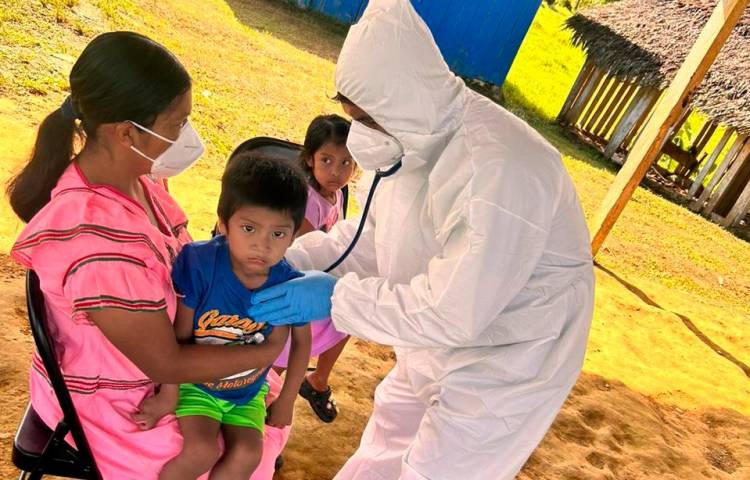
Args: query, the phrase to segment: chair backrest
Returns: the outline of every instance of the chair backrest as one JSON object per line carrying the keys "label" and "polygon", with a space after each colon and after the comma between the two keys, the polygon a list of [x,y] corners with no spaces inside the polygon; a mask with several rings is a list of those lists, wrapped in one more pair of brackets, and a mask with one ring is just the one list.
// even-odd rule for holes
{"label": "chair backrest", "polygon": [[26,281],[26,295],[28,314],[32,333],[37,352],[43,363],[49,379],[61,408],[63,415],[64,428],[68,430],[72,436],[79,454],[84,459],[90,460],[93,470],[94,478],[100,478],[91,450],[83,430],[76,410],[60,369],[54,350],[54,345],[48,332],[46,310],[38,276],[33,270],[28,270]]}
{"label": "chair backrest", "polygon": [[[246,140],[237,146],[230,156],[230,159],[237,154],[248,151],[252,151],[275,157],[281,158],[295,165],[299,165],[299,155],[304,146],[292,142],[268,137],[256,137]],[[348,206],[348,185],[342,189],[343,197],[343,218],[346,218]]]}

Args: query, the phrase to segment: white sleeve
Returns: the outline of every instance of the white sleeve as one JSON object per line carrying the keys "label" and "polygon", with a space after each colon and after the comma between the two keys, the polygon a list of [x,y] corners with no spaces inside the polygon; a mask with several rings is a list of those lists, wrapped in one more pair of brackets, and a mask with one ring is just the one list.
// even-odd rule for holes
{"label": "white sleeve", "polygon": [[[537,185],[528,194],[542,193],[537,202],[527,202],[516,210],[517,202],[509,206],[516,211],[510,211],[508,206],[488,201],[488,195],[473,196],[454,208],[461,211],[459,220],[444,238],[441,252],[429,260],[427,271],[412,278],[408,284],[393,284],[383,277],[367,277],[357,273],[347,273],[336,285],[333,297],[332,319],[337,330],[386,345],[409,347],[457,347],[475,344],[477,339],[527,284],[545,248],[554,209],[549,192],[540,192],[545,186]],[[508,343],[512,343],[514,335],[509,335]]]}
{"label": "white sleeve", "polygon": [[[287,251],[285,257],[297,270],[323,270],[335,262],[347,248],[353,239],[360,222],[360,216],[338,222],[334,226],[330,232],[314,231],[306,234],[297,239]],[[352,272],[362,276],[377,275],[377,268],[374,243],[374,220],[372,210],[367,219],[362,233],[354,249],[344,262],[337,268],[330,273],[336,276],[340,276],[346,272]]]}

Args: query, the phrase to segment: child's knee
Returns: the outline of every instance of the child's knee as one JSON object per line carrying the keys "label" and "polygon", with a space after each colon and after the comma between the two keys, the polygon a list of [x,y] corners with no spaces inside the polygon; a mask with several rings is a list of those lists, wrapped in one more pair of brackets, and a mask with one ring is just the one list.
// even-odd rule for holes
{"label": "child's knee", "polygon": [[224,463],[231,464],[231,469],[246,472],[250,474],[256,469],[262,458],[263,449],[262,440],[259,442],[236,443],[230,448],[225,451],[223,461]]}
{"label": "child's knee", "polygon": [[191,464],[195,465],[197,470],[204,472],[212,468],[216,463],[220,457],[220,451],[217,443],[216,438],[207,438],[203,439],[193,439],[183,445],[182,457]]}

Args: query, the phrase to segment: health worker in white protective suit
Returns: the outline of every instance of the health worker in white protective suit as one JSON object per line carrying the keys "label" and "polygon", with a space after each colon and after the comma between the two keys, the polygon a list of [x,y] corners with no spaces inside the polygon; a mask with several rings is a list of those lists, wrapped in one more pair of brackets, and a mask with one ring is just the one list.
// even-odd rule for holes
{"label": "health worker in white protective suit", "polygon": [[[448,69],[427,27],[407,0],[371,0],[360,21],[351,27],[338,60],[335,82],[345,109],[354,118],[347,146],[363,169],[386,169],[401,158],[402,168],[380,182],[359,243],[331,276],[317,271],[259,294],[248,312],[259,320],[279,324],[312,320],[330,311],[336,329],[364,339],[395,347],[396,366],[376,389],[373,412],[358,449],[336,476],[336,480],[513,479],[547,431],[580,373],[592,316],[594,279],[588,232],[576,192],[557,151],[525,123],[468,87]],[[297,268],[321,270],[336,260],[352,241],[359,219],[340,222],[329,233],[313,232],[298,239],[286,256]]]}

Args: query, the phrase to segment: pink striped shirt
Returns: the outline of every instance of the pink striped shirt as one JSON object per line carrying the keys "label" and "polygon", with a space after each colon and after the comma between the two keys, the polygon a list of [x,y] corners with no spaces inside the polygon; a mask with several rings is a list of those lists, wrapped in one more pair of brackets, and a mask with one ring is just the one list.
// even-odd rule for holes
{"label": "pink striped shirt", "polygon": [[[52,194],[52,200],[28,223],[10,252],[15,259],[38,274],[46,302],[50,331],[56,345],[58,360],[100,470],[105,479],[155,479],[164,463],[178,453],[182,442],[174,416],[168,415],[152,430],[140,431],[131,418],[143,399],[153,394],[154,386],[144,373],[119,351],[88,318],[88,311],[111,308],[135,312],[163,312],[174,320],[177,301],[170,276],[172,262],[184,244],[191,240],[186,228],[187,217],[161,184],[142,176],[141,183],[159,226],[154,226],[139,203],[109,186],[90,184],[74,161],[64,172]],[[41,361],[35,352],[30,375],[30,395],[34,409],[49,426],[56,426],[62,415]],[[273,440],[282,449],[288,435],[287,430],[271,433],[280,437]]]}

